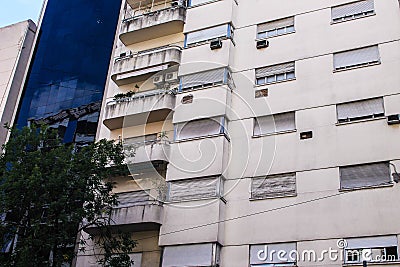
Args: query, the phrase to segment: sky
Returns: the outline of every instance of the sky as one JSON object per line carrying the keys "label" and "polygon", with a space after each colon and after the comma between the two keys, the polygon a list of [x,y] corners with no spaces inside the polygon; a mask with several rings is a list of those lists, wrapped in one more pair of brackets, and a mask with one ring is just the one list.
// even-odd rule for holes
{"label": "sky", "polygon": [[43,2],[43,0],[0,0],[3,3],[0,8],[0,27],[2,27],[22,21],[30,19],[37,24],[39,16]]}

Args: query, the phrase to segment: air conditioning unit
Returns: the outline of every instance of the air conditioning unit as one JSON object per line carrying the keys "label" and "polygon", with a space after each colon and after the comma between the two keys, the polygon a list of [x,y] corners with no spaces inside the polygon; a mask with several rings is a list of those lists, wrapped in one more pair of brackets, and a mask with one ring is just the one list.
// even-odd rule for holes
{"label": "air conditioning unit", "polygon": [[222,43],[221,39],[217,39],[215,40],[214,40],[210,42],[210,46],[211,50],[219,49],[222,48]]}
{"label": "air conditioning unit", "polygon": [[164,83],[164,76],[162,75],[155,75],[153,78],[153,84],[158,85],[160,85]]}
{"label": "air conditioning unit", "polygon": [[269,42],[266,40],[258,40],[256,43],[256,48],[259,49],[265,48],[269,46]]}
{"label": "air conditioning unit", "polygon": [[387,116],[387,121],[388,125],[400,124],[400,114],[394,114],[396,115],[391,115]]}
{"label": "air conditioning unit", "polygon": [[165,81],[168,82],[173,82],[178,80],[178,73],[176,72],[169,72],[171,73],[166,73],[165,76]]}

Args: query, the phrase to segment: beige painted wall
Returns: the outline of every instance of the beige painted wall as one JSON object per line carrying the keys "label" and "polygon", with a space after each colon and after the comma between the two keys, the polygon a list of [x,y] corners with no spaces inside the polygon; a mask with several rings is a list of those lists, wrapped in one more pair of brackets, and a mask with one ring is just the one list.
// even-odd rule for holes
{"label": "beige painted wall", "polygon": [[[211,117],[225,114],[229,119],[227,126],[230,140],[220,137],[207,138],[171,144],[167,181],[221,174],[227,179],[224,185],[226,205],[221,199],[210,203],[204,200],[186,202],[181,205],[164,204],[164,219],[159,242],[161,246],[210,242],[222,243],[221,267],[238,267],[249,266],[249,245],[285,242],[296,242],[299,249],[314,249],[319,251],[335,245],[338,238],[400,234],[398,210],[396,203],[400,201],[399,185],[372,189],[358,190],[338,195],[340,186],[339,166],[384,161],[388,161],[400,168],[399,125],[389,126],[384,118],[337,125],[336,104],[375,97],[383,97],[386,116],[400,113],[400,12],[397,0],[374,1],[376,15],[331,25],[331,6],[352,2],[351,0],[303,1],[275,0],[268,1],[248,0],[221,0],[188,9],[184,33],[229,22],[235,26],[234,43],[225,39],[222,49],[211,51],[208,43],[183,50],[181,74],[228,65],[234,72],[235,87],[232,92],[216,87],[178,94],[173,117],[163,127],[161,122],[124,129],[123,135],[134,136],[157,131],[162,128],[173,130],[173,124],[201,117]],[[296,172],[296,197],[260,200],[250,200],[250,184],[252,176]],[[378,44],[382,64],[339,72],[333,72],[333,53]],[[253,118],[287,111],[296,111],[296,132],[253,138]],[[269,38],[270,45],[267,49],[256,50],[256,24],[295,15],[295,33]],[[255,87],[255,68],[295,60],[296,80]],[[181,33],[128,46],[133,52],[184,40]],[[133,85],[119,87],[111,82],[106,95],[111,98],[116,92],[129,90]],[[299,262],[298,266],[342,266],[342,261],[334,263],[323,262],[319,263]],[[111,133],[102,125],[101,136],[115,139],[123,130],[116,130]],[[255,99],[254,94],[257,89],[269,89],[268,97]],[[193,104],[180,105],[182,97],[190,94],[194,96]],[[299,136],[302,131],[313,131],[313,139],[300,140]],[[225,219],[226,223],[212,224]],[[302,204],[317,198],[321,200]],[[246,216],[254,213],[261,213],[255,216]],[[182,229],[196,227],[188,231]],[[294,207],[281,208],[290,205]]]}
{"label": "beige painted wall", "polygon": [[6,141],[8,135],[6,130],[2,127],[6,123],[12,123],[14,115],[18,106],[18,101],[25,72],[28,66],[28,61],[31,50],[33,46],[34,37],[36,32],[36,26],[32,21],[28,20],[0,28],[0,145]]}

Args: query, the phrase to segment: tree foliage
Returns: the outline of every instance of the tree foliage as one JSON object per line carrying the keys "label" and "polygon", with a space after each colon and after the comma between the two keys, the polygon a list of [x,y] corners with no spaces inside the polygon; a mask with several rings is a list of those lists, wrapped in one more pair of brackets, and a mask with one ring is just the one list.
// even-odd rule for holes
{"label": "tree foliage", "polygon": [[[30,126],[21,130],[10,129],[12,137],[3,147],[0,157],[0,212],[3,216],[0,231],[4,245],[2,250],[10,253],[0,253],[0,266],[60,266],[65,262],[70,262],[78,251],[83,251],[92,242],[96,240],[97,250],[93,253],[102,254],[98,259],[98,264],[102,266],[130,266],[129,254],[136,244],[128,235],[114,231],[110,226],[112,209],[117,203],[116,196],[112,194],[113,183],[107,181],[110,176],[122,170],[124,157],[121,145],[110,141],[103,140],[84,147],[63,144],[56,131],[50,128],[42,126]],[[96,229],[96,235],[87,235],[77,238],[81,232],[89,229]]]}

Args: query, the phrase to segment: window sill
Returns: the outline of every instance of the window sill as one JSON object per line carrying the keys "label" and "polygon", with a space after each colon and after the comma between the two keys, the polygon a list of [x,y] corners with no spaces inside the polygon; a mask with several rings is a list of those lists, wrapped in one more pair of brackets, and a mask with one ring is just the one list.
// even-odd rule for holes
{"label": "window sill", "polygon": [[362,190],[369,189],[374,189],[383,188],[392,187],[394,186],[394,182],[389,182],[391,183],[386,184],[371,186],[360,187],[354,188],[343,188],[339,189],[339,192],[346,192]]}
{"label": "window sill", "polygon": [[369,63],[357,66],[350,66],[350,67],[337,70],[334,69],[333,72],[334,73],[342,72],[351,70],[363,68],[379,65],[381,64],[380,60],[379,62]]}
{"label": "window sill", "polygon": [[284,34],[278,34],[273,36],[261,38],[257,38],[256,37],[255,42],[264,40],[268,40],[274,38],[288,35],[296,33],[296,31],[292,31],[294,32],[282,33]]}
{"label": "window sill", "polygon": [[250,197],[249,200],[250,201],[266,200],[269,199],[275,199],[288,198],[297,197],[297,193],[293,193],[295,194],[290,194],[279,196],[274,196],[259,198],[254,198]]}
{"label": "window sill", "polygon": [[369,17],[374,16],[376,15],[375,11],[374,13],[362,16],[356,18],[346,19],[348,20],[335,21],[331,21],[330,25],[331,23],[331,25],[338,24],[350,21],[361,19]]}
{"label": "window sill", "polygon": [[253,135],[252,138],[259,138],[269,136],[279,135],[284,134],[297,132],[297,129],[293,130],[290,130],[277,132],[265,134],[257,135]]}
{"label": "window sill", "polygon": [[224,136],[228,141],[229,142],[230,142],[230,138],[224,133],[220,133],[220,134],[209,135],[205,136],[190,138],[181,140],[177,140],[173,142],[172,143],[172,144],[176,143],[180,143],[192,141],[205,139],[217,137]]}
{"label": "window sill", "polygon": [[297,78],[293,78],[289,79],[280,81],[277,81],[269,83],[261,84],[259,85],[255,84],[254,87],[257,88],[270,85],[279,84],[285,82],[295,81],[296,79]]}
{"label": "window sill", "polygon": [[382,120],[386,120],[386,117],[384,116],[381,117],[373,118],[357,120],[346,122],[339,122],[334,125],[339,126],[341,126],[351,124],[366,122],[373,121]]}

